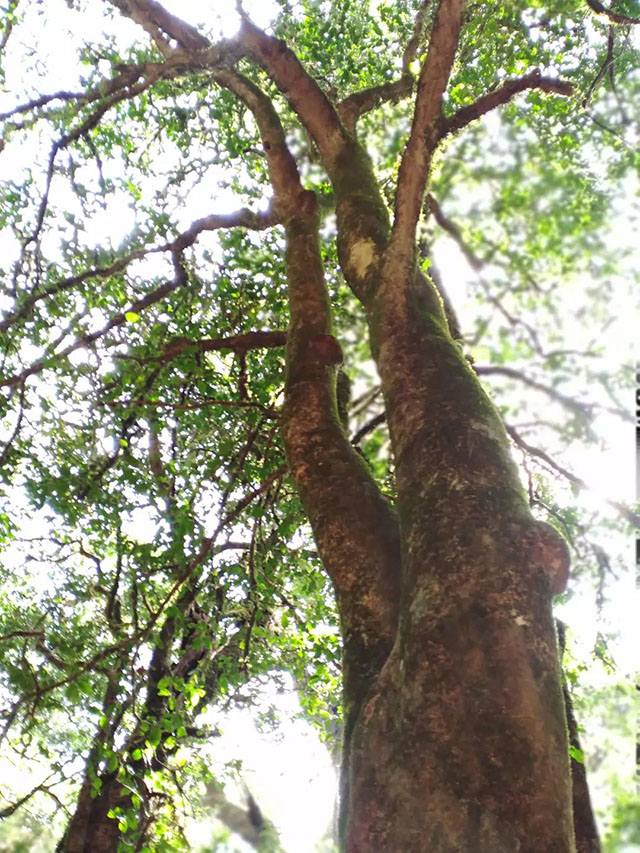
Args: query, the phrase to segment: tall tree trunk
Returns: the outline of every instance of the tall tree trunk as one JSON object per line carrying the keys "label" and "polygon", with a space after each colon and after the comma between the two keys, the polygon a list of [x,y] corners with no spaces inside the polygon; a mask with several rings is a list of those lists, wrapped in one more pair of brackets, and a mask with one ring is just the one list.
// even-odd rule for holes
{"label": "tall tree trunk", "polygon": [[[349,853],[376,851],[574,851],[567,736],[551,600],[566,570],[566,550],[555,532],[532,519],[500,418],[450,335],[437,290],[415,267],[415,226],[436,140],[441,97],[455,53],[462,5],[458,0],[442,0],[421,79],[412,135],[401,169],[392,231],[366,155],[332,116],[322,95],[314,105],[308,77],[285,48],[276,53],[252,30],[253,47],[314,135],[336,189],[339,251],[342,269],[369,319],[372,352],[380,373],[395,462],[401,562],[399,572],[380,532],[394,524],[361,524],[376,517],[365,510],[366,479],[358,480],[358,464],[344,450],[336,419],[333,367],[310,356],[309,339],[328,332],[328,312],[312,221],[299,215],[287,230],[291,309],[287,396],[283,432],[291,466],[326,565],[334,580],[345,638],[344,702],[348,711],[342,814],[344,845]],[[399,612],[370,605],[395,589],[400,602]],[[388,649],[394,647],[376,676],[370,649]],[[367,577],[368,597],[354,579]]]}
{"label": "tall tree trunk", "polygon": [[74,814],[65,833],[56,848],[56,853],[113,853],[117,850],[121,835],[117,820],[109,816],[109,812],[119,806],[123,808],[131,808],[131,798],[120,794],[122,786],[117,780],[115,773],[102,775],[102,785],[99,794],[93,798],[90,782],[84,785],[78,798]]}
{"label": "tall tree trunk", "polygon": [[557,542],[531,518],[500,420],[450,336],[434,289],[421,275],[414,275],[410,287],[394,278],[395,265],[388,262],[372,313],[372,334],[382,381],[395,459],[403,559],[403,585],[398,629],[394,648],[357,722],[352,758],[347,851],[441,851],[567,851],[574,850],[567,740],[551,601]]}

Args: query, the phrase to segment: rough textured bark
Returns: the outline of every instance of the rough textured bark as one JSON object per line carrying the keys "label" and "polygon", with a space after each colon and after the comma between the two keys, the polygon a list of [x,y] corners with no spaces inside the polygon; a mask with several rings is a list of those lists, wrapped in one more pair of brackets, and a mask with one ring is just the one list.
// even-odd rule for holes
{"label": "rough textured bark", "polygon": [[[587,778],[585,764],[572,756],[571,762],[572,795],[574,830],[577,853],[600,853],[601,847],[599,835],[591,801]],[[566,679],[563,683],[563,695],[569,733],[569,739],[571,746],[577,750],[581,751],[578,727],[568,686]]]}
{"label": "rough textured bark", "polygon": [[129,805],[129,798],[121,794],[121,785],[117,784],[115,771],[101,774],[101,786],[99,792],[94,791],[91,775],[91,770],[97,771],[101,750],[108,741],[110,728],[113,723],[111,717],[113,700],[117,693],[116,681],[112,679],[107,686],[103,702],[103,707],[108,723],[97,732],[92,750],[87,761],[88,770],[78,796],[75,810],[64,834],[56,847],[56,853],[111,853],[117,849],[120,836],[117,821],[107,816],[109,811],[119,806]]}
{"label": "rough textured bark", "polygon": [[[290,323],[287,338],[287,372],[282,430],[289,466],[312,526],[321,558],[334,584],[343,635],[343,671],[349,689],[345,691],[344,762],[347,767],[353,727],[366,697],[391,649],[398,613],[400,583],[400,537],[395,512],[379,490],[368,469],[347,438],[338,407],[337,369],[342,357],[339,345],[331,335],[330,309],[320,251],[318,206],[314,193],[303,189],[294,159],[286,146],[285,135],[274,107],[258,88],[240,75],[226,72],[218,74],[218,81],[239,95],[252,111],[260,131],[274,191],[273,207],[285,227],[287,273],[289,289]],[[279,46],[274,51],[288,73],[289,65],[298,62]],[[347,803],[349,772],[342,773],[342,800]]]}
{"label": "rough textured bark", "polygon": [[56,848],[56,853],[113,853],[117,850],[121,835],[117,821],[109,816],[109,811],[119,806],[126,807],[130,806],[129,798],[121,795],[121,785],[116,779],[116,773],[103,775],[101,792],[98,797],[92,798],[90,786],[84,786],[79,798],[75,813],[63,837]]}

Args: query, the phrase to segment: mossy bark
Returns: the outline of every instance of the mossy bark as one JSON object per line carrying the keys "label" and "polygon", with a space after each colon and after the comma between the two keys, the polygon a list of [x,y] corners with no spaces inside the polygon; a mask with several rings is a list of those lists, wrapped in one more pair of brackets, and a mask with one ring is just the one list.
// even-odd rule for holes
{"label": "mossy bark", "polygon": [[[344,846],[347,851],[505,851],[574,850],[568,749],[554,626],[551,615],[552,583],[548,568],[549,550],[537,545],[538,528],[529,511],[501,419],[449,333],[440,298],[433,284],[414,267],[413,259],[397,258],[391,242],[351,284],[361,297],[369,320],[372,350],[379,369],[396,468],[397,502],[402,544],[402,590],[395,645],[356,723],[350,761],[350,797]],[[346,255],[366,239],[360,224],[341,236]]]}
{"label": "mossy bark", "polygon": [[536,524],[529,511],[500,418],[449,333],[440,298],[430,281],[383,243],[389,226],[379,197],[363,199],[363,183],[336,184],[343,272],[365,307],[371,332],[371,348],[379,368],[396,467],[398,522],[345,439],[335,407],[335,368],[305,358],[305,339],[331,331],[313,221],[299,218],[287,225],[289,278],[292,312],[283,432],[291,467],[314,530],[322,558],[335,583],[345,642],[344,690],[347,713],[347,745],[343,775],[343,844],[346,851],[573,851],[568,749],[545,549],[534,547]]}
{"label": "mossy bark", "polygon": [[345,732],[343,750],[342,799],[348,802],[348,768],[352,730],[364,701],[391,650],[397,620],[400,583],[400,541],[396,514],[382,495],[363,460],[350,444],[339,416],[336,393],[337,366],[320,360],[308,342],[330,332],[330,317],[317,235],[318,225],[316,209],[299,212],[287,223],[287,262],[291,315],[287,349],[287,372],[285,404],[282,419],[282,432],[290,468],[311,523],[320,555],[334,585],[342,629],[344,682],[350,686],[344,693]]}

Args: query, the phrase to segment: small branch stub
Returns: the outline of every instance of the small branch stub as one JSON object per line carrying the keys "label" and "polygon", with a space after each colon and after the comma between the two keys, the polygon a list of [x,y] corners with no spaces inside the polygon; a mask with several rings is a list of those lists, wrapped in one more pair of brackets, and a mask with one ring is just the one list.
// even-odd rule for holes
{"label": "small branch stub", "polygon": [[340,345],[334,336],[330,334],[318,334],[309,338],[307,346],[307,354],[309,359],[314,362],[326,365],[340,365],[343,361],[343,353]]}

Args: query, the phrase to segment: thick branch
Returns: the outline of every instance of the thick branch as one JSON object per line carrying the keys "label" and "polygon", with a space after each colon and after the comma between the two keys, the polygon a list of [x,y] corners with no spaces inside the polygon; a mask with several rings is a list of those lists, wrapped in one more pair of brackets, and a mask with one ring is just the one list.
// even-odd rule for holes
{"label": "thick branch", "polygon": [[571,83],[554,78],[542,77],[541,72],[537,69],[520,78],[506,81],[499,87],[478,99],[475,103],[462,108],[451,116],[441,121],[440,126],[440,138],[459,130],[478,118],[499,106],[509,102],[518,93],[526,90],[535,89],[548,93],[552,93],[569,97],[574,93],[574,87]]}
{"label": "thick branch", "polygon": [[185,352],[209,352],[229,349],[240,355],[246,354],[246,352],[253,349],[282,347],[286,344],[287,332],[277,330],[273,331],[259,331],[242,333],[225,337],[195,340],[179,336],[170,340],[159,355],[137,360],[135,356],[115,356],[124,359],[133,359],[143,362],[159,362],[166,363]]}
{"label": "thick branch", "polygon": [[[159,51],[166,61],[165,65],[196,68],[209,68],[220,67],[237,59],[242,55],[237,40],[222,40],[214,45],[194,27],[167,11],[155,0],[108,0],[125,16],[137,23],[150,35]],[[171,45],[170,40],[177,42],[178,48]]]}
{"label": "thick branch", "polygon": [[[296,164],[287,146],[283,129],[273,104],[254,84],[234,72],[219,72],[217,80],[239,96],[251,110],[259,127],[274,191],[273,207],[285,221],[287,245],[286,259],[291,317],[287,346],[287,379],[282,431],[290,467],[313,528],[320,554],[335,586],[345,634],[345,669],[350,688],[349,705],[363,696],[372,674],[377,674],[389,651],[395,627],[398,589],[396,572],[399,559],[398,532],[395,518],[358,454],[352,448],[337,418],[335,363],[340,359],[339,347],[330,333],[330,310],[318,240],[319,219],[315,193],[303,191]],[[324,96],[302,69],[292,53],[245,21],[243,29],[286,80],[289,73],[297,85],[310,86],[312,97]],[[344,508],[336,517],[336,504]]]}
{"label": "thick branch", "polygon": [[587,5],[589,6],[596,15],[605,17],[608,20],[614,23],[625,25],[633,25],[640,24],[640,18],[633,17],[618,13],[612,10],[607,9],[599,0],[586,0]]}
{"label": "thick branch", "polygon": [[150,33],[156,42],[160,31],[176,41],[182,47],[187,50],[199,50],[208,48],[210,44],[207,38],[203,36],[192,26],[166,11],[156,0],[110,0],[125,16],[129,17]]}
{"label": "thick branch", "polygon": [[402,160],[399,172],[391,246],[394,257],[403,259],[410,266],[413,262],[413,250],[416,226],[420,213],[422,199],[434,152],[439,140],[438,125],[441,114],[442,99],[448,83],[457,49],[462,21],[462,13],[465,0],[440,0],[427,55],[419,79],[415,110],[411,132]]}
{"label": "thick branch", "polygon": [[[331,336],[329,306],[319,246],[317,213],[308,208],[287,225],[287,266],[291,320],[287,352],[287,381],[281,428],[289,465],[313,529],[320,556],[334,584],[342,628],[345,723],[343,756],[348,767],[353,729],[365,699],[389,655],[395,635],[399,605],[400,579],[400,537],[395,513],[380,492],[365,463],[350,444],[339,420],[336,396],[336,341]],[[345,810],[350,799],[344,786],[341,798]],[[349,785],[348,775],[343,773],[342,786]]]}
{"label": "thick branch", "polygon": [[[375,280],[373,259],[377,252],[387,245],[389,234],[388,214],[367,155],[348,132],[330,101],[285,43],[267,35],[244,16],[239,38],[241,45],[264,69],[285,96],[317,147],[335,191],[338,228],[338,250],[342,267],[349,284],[359,298],[364,298],[366,289]],[[352,227],[357,220],[357,228]]]}
{"label": "thick branch", "polygon": [[285,135],[278,115],[271,100],[253,83],[245,77],[233,71],[224,70],[216,73],[216,80],[235,94],[246,104],[253,114],[259,129],[269,168],[269,172],[277,207],[284,205],[292,214],[297,206],[297,198],[301,192],[300,178],[296,163],[287,145]]}
{"label": "thick branch", "polygon": [[335,179],[338,158],[346,142],[346,132],[335,109],[319,86],[307,72],[291,49],[283,42],[266,34],[244,16],[240,32],[241,43],[270,76],[287,99],[305,127],[316,145],[331,177]]}
{"label": "thick branch", "polygon": [[408,72],[402,75],[398,80],[358,91],[350,95],[338,104],[338,113],[344,125],[349,132],[353,133],[358,119],[364,114],[374,109],[382,103],[387,102],[395,103],[411,94],[414,84],[414,77]]}

